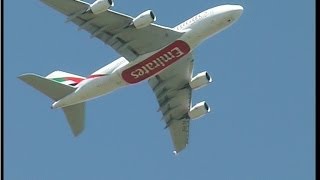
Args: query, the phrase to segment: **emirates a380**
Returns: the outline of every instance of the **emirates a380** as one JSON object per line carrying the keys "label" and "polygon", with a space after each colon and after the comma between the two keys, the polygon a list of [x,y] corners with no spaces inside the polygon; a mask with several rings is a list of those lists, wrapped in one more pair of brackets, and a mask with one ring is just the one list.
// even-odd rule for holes
{"label": "emirates a380", "polygon": [[148,10],[135,17],[120,13],[110,9],[114,4],[113,0],[97,0],[92,4],[78,0],[40,0],[44,3],[67,16],[66,21],[75,23],[81,29],[88,31],[92,38],[97,38],[112,48],[122,56],[88,76],[84,77],[61,71],[55,71],[44,77],[30,72],[19,76],[21,80],[53,99],[52,108],[62,108],[75,137],[83,131],[85,120],[85,102],[100,96],[111,93],[117,89],[144,81],[148,82],[156,97],[165,123],[165,128],[169,129],[172,139],[175,154],[184,149],[188,143],[189,135],[189,128],[191,120],[197,119],[210,112],[210,108],[205,101],[192,105],[192,91],[203,87],[212,82],[212,77],[205,71],[193,76],[193,51],[200,43],[225,29],[238,20],[243,11],[243,7],[239,5],[221,5],[204,11],[183,22],[175,27],[167,27],[155,24],[156,17],[152,10]]}

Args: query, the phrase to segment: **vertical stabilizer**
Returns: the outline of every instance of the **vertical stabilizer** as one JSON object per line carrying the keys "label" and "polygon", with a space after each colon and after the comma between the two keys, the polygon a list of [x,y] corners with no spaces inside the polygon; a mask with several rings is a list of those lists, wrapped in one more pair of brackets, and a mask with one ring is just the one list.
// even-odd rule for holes
{"label": "vertical stabilizer", "polygon": [[65,72],[61,71],[54,71],[45,77],[45,78],[58,82],[62,84],[73,86],[75,86],[85,79],[84,77],[80,76]]}

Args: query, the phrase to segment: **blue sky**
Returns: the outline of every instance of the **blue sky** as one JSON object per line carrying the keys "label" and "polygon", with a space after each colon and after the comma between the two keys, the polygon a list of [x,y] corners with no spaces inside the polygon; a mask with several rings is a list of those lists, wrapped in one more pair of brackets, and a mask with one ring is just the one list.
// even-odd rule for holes
{"label": "blue sky", "polygon": [[44,179],[49,180],[68,179],[120,179],[176,179],[191,180],[195,179],[246,180],[250,179],[273,180],[310,180],[315,178],[315,12],[314,1],[282,0],[257,1],[251,0],[205,0],[193,2],[178,0],[151,1],[143,0],[132,1],[124,0],[115,0],[115,10],[134,16],[147,9],[151,9],[157,14],[157,23],[172,27],[202,11],[221,4],[241,4],[244,8],[243,16],[233,26],[201,44],[195,51],[195,72],[208,71],[214,77],[214,82],[208,86],[193,93],[193,103],[206,100],[213,111],[198,121],[192,122],[190,130],[190,145],[178,156],[173,156],[170,136],[157,110],[158,106],[151,89],[146,82],[125,88],[87,103],[86,130],[77,138],[73,137],[61,110],[50,110],[51,100],[25,84],[16,77],[23,73],[34,72],[44,76],[55,70],[60,70],[86,76],[120,56],[97,39],[90,39],[90,35],[84,31],[77,31],[77,27],[71,23],[64,23],[66,17],[36,0],[24,1],[13,1],[5,0],[4,5],[4,171],[4,178],[9,180],[32,179]]}

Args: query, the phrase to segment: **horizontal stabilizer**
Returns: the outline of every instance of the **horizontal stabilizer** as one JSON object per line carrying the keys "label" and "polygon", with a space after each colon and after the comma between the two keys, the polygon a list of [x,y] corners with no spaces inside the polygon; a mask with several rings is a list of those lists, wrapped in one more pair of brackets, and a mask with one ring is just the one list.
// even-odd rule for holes
{"label": "horizontal stabilizer", "polygon": [[71,128],[74,135],[75,136],[79,135],[83,130],[84,129],[85,117],[85,103],[80,103],[75,105],[64,107],[63,110],[68,121],[70,128]]}
{"label": "horizontal stabilizer", "polygon": [[56,101],[59,100],[69,94],[72,93],[75,89],[74,87],[63,84],[43,77],[36,74],[31,73],[27,73],[20,76],[18,78],[25,82],[49,97],[54,100]]}

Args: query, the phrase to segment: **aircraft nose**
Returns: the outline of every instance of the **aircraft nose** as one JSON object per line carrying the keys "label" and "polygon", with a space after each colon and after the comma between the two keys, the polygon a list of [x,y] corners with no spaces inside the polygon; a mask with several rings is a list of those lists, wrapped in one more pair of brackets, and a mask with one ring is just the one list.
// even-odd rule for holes
{"label": "aircraft nose", "polygon": [[230,9],[232,10],[230,11],[235,19],[238,19],[241,15],[243,12],[243,7],[239,5],[232,5]]}

